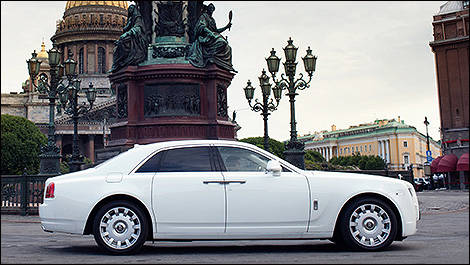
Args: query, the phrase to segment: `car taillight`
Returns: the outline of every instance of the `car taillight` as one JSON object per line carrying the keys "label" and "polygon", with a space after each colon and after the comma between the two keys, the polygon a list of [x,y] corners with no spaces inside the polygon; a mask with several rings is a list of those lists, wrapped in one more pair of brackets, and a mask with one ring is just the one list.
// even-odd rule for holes
{"label": "car taillight", "polygon": [[45,198],[54,198],[55,184],[52,182],[48,184],[46,191]]}

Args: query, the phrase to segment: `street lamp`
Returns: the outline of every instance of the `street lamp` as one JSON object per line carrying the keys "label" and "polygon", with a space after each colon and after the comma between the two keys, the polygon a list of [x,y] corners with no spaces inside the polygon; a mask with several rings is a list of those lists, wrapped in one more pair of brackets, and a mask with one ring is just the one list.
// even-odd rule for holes
{"label": "street lamp", "polygon": [[[425,117],[424,123],[426,127],[426,131],[427,147],[427,157],[430,150],[430,145],[429,141],[428,128],[429,123],[426,116]],[[434,180],[433,178],[431,174],[430,170],[424,170],[426,171],[424,172],[429,171],[427,172],[430,173],[430,183],[431,189],[434,189]],[[429,162],[426,162],[425,167],[430,167]]]}
{"label": "street lamp", "polygon": [[72,150],[72,159],[70,169],[71,172],[75,172],[80,170],[80,165],[84,163],[80,159],[80,153],[78,143],[78,122],[79,116],[90,111],[96,98],[96,90],[91,82],[89,83],[89,87],[86,91],[87,100],[89,104],[84,103],[79,105],[78,101],[80,86],[81,81],[77,77],[76,70],[77,62],[72,57],[72,53],[69,49],[68,58],[64,63],[64,69],[68,82],[68,86],[59,85],[58,90],[60,102],[59,106],[63,108],[65,113],[72,116],[74,129]]}
{"label": "street lamp", "polygon": [[40,175],[56,175],[60,174],[60,148],[55,145],[55,127],[54,118],[55,114],[54,110],[57,93],[57,88],[63,73],[63,67],[60,63],[60,57],[61,53],[57,48],[55,43],[53,43],[53,47],[48,52],[48,59],[50,67],[49,74],[50,72],[50,83],[47,75],[41,74],[38,79],[38,86],[35,83],[36,78],[39,73],[41,61],[37,57],[37,53],[34,51],[31,59],[27,60],[28,71],[33,85],[40,93],[48,95],[44,98],[49,99],[49,113],[48,136],[48,140],[47,145],[41,147],[40,162]]}
{"label": "street lamp", "polygon": [[285,56],[284,69],[287,78],[285,78],[283,73],[280,80],[276,80],[276,74],[279,70],[280,60],[275,54],[274,48],[272,49],[271,54],[266,60],[267,61],[268,69],[271,74],[276,87],[280,90],[286,90],[289,92],[285,95],[289,96],[291,119],[290,123],[291,127],[290,135],[290,139],[286,146],[285,159],[300,168],[305,169],[304,154],[304,143],[299,141],[297,137],[295,114],[295,98],[297,89],[302,90],[308,87],[316,67],[317,56],[312,55],[312,50],[308,47],[306,56],[302,58],[306,73],[307,71],[309,77],[308,81],[304,81],[302,72],[299,79],[295,80],[297,62],[295,62],[298,48],[294,46],[291,38],[289,38],[287,47],[283,48]]}
{"label": "street lamp", "polygon": [[[255,88],[251,86],[250,80],[248,80],[247,85],[244,89],[246,98],[248,102],[251,109],[256,112],[260,112],[263,117],[264,123],[264,150],[269,151],[268,121],[269,112],[272,112],[276,110],[282,95],[280,87],[276,86],[272,88],[269,80],[269,76],[266,75],[266,72],[263,68],[262,74],[259,78],[260,86],[262,93],[263,98],[263,102],[261,104],[256,98],[253,106],[251,102],[254,96],[254,92]],[[273,99],[270,98],[271,88],[273,91],[274,97],[276,101],[276,104],[273,103]]]}

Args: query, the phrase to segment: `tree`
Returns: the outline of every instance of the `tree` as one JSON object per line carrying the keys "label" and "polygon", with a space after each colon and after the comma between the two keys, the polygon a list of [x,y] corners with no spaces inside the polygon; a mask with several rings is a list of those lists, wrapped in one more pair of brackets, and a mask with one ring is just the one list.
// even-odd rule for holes
{"label": "tree", "polygon": [[357,153],[355,153],[351,156],[333,157],[329,162],[330,164],[344,167],[351,166],[357,167],[362,170],[381,170],[385,168],[385,163],[383,159],[378,156],[362,156]]}
{"label": "tree", "polygon": [[40,147],[47,143],[47,137],[41,133],[38,127],[32,122],[23,117],[19,117],[6,114],[1,114],[1,175],[16,175],[23,174],[25,170],[27,174],[38,174],[40,161],[39,162]]}
{"label": "tree", "polygon": [[[269,147],[269,152],[283,159],[284,159],[284,155],[283,153],[285,149],[284,144],[281,142],[271,138],[268,139]],[[249,143],[254,145],[260,148],[264,149],[264,138],[262,137],[248,137],[250,138],[246,138],[239,140],[242,142]]]}
{"label": "tree", "polygon": [[311,150],[305,150],[305,154],[304,158],[305,164],[305,168],[308,170],[321,170],[325,168],[326,161],[325,159],[319,152]]}

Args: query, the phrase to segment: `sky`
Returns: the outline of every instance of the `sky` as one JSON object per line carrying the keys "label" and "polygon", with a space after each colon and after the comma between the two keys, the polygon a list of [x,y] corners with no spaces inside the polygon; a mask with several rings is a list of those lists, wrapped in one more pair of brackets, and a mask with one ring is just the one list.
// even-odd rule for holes
{"label": "sky", "polygon": [[[216,8],[213,15],[219,28],[227,25],[229,10],[233,11],[232,28],[222,33],[228,40],[232,50],[232,66],[238,71],[228,89],[228,109],[231,117],[233,111],[237,111],[236,120],[241,127],[237,138],[263,136],[264,131],[262,115],[250,109],[243,90],[249,79],[255,88],[255,98],[262,99],[258,78],[267,67],[265,59],[273,48],[284,63],[283,50],[290,36],[298,49],[297,58],[298,64],[296,78],[306,74],[301,57],[305,56],[308,46],[318,58],[315,72],[308,88],[297,92],[295,107],[298,134],[303,135],[325,130],[330,131],[333,124],[339,129],[346,129],[350,126],[372,122],[377,119],[401,119],[407,124],[416,127],[419,132],[426,134],[425,115],[429,122],[429,136],[436,140],[440,139],[440,122],[437,84],[434,55],[428,43],[433,40],[432,20],[446,1],[383,1],[205,1],[205,5],[213,2]],[[21,92],[21,83],[27,79],[27,62],[35,48],[39,52],[43,40],[48,51],[52,46],[50,38],[55,32],[56,21],[63,17],[66,1],[1,1],[1,93]],[[277,110],[269,115],[268,128],[270,137],[282,141],[290,139],[290,107],[288,97],[284,93]],[[279,78],[283,69],[281,64]]]}

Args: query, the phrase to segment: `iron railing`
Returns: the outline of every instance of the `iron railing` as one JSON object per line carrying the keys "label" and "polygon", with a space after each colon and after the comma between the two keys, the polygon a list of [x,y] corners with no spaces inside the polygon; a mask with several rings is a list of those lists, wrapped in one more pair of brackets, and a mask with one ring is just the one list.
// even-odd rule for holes
{"label": "iron railing", "polygon": [[43,201],[44,188],[46,180],[55,175],[1,175],[1,214],[37,215],[39,206]]}

